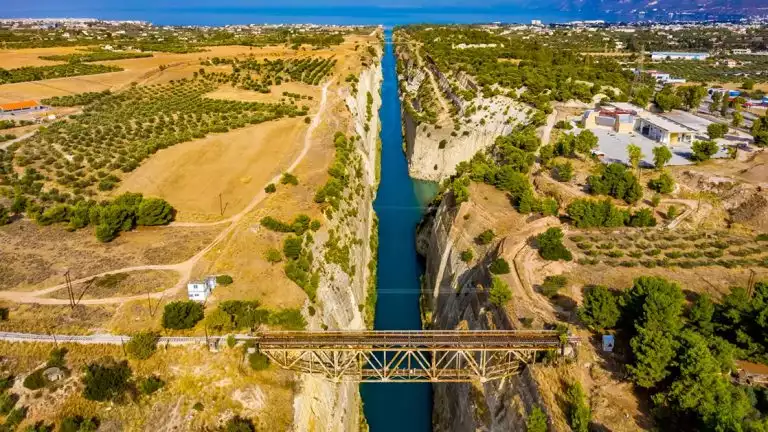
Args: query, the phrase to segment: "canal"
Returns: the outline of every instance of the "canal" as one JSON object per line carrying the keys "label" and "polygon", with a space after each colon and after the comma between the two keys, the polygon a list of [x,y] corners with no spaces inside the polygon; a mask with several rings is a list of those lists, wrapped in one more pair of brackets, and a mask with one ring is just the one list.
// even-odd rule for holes
{"label": "canal", "polygon": [[[406,158],[402,150],[401,114],[391,29],[385,30],[385,47],[382,63],[383,72],[382,103],[380,110],[382,151],[381,158],[381,179],[374,207],[379,219],[378,275],[377,280],[378,298],[374,325],[376,330],[388,330],[421,329],[421,324],[419,305],[420,279],[424,269],[415,249],[415,229],[423,213],[424,205],[434,194],[434,184],[414,181],[409,176]],[[361,385],[364,410],[371,432],[431,432],[432,390],[429,384],[382,383],[367,383]]]}

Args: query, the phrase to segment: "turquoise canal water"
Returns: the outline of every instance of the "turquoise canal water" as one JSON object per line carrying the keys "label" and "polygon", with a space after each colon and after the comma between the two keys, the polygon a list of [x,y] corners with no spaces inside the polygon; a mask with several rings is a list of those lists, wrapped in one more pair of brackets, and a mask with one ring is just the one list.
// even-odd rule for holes
{"label": "turquoise canal water", "polygon": [[[375,330],[390,330],[421,329],[419,304],[420,278],[424,269],[415,249],[415,229],[422,215],[424,205],[434,195],[435,186],[429,183],[413,181],[409,176],[406,159],[402,151],[401,112],[391,34],[391,29],[385,32],[385,48],[382,64],[383,71],[382,104],[379,113],[381,121],[382,160],[381,179],[374,207],[379,219],[378,278],[378,299],[376,309]],[[381,383],[369,383],[361,385],[364,410],[371,432],[431,432],[432,393],[431,384]]]}

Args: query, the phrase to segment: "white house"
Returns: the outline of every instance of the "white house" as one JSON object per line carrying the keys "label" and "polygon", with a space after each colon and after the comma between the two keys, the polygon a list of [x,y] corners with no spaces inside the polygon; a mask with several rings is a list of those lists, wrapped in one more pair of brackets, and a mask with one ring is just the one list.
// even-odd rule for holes
{"label": "white house", "polygon": [[209,276],[202,280],[190,281],[187,285],[189,300],[203,302],[210,296],[213,290],[217,285],[215,276]]}

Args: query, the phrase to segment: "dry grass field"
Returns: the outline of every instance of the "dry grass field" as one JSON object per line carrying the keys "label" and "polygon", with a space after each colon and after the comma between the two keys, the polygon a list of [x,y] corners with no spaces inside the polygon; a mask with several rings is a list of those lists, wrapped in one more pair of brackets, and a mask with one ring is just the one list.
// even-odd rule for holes
{"label": "dry grass field", "polygon": [[[209,221],[231,216],[241,211],[264,186],[268,181],[290,164],[301,150],[307,125],[302,118],[289,118],[255,125],[221,134],[213,134],[205,138],[176,145],[159,151],[132,173],[128,174],[115,194],[120,194],[126,191],[140,192],[146,195],[162,197],[174,205],[178,212],[177,221]],[[225,212],[220,212],[219,194],[221,194]]]}
{"label": "dry grass field", "polygon": [[149,264],[172,264],[186,260],[213,239],[222,227],[167,227],[143,228],[124,233],[111,243],[100,243],[89,229],[69,232],[58,226],[41,227],[27,221],[18,221],[0,228],[0,290],[31,290],[64,283],[63,274],[69,269],[73,280],[108,271],[130,266]]}
{"label": "dry grass field", "polygon": [[[159,391],[149,396],[137,396],[129,403],[104,405],[83,399],[80,379],[82,367],[97,359],[109,356],[118,360],[125,359],[125,354],[119,345],[88,346],[65,344],[67,367],[73,374],[51,388],[33,392],[20,387],[13,391],[21,396],[19,404],[29,407],[27,421],[21,426],[31,425],[34,421],[59,422],[63,417],[75,415],[97,416],[106,430],[157,431],[188,430],[211,430],[236,413],[252,419],[260,430],[289,430],[292,421],[294,385],[293,376],[286,372],[273,368],[258,372],[252,371],[244,360],[241,347],[225,348],[219,352],[211,352],[200,346],[160,348],[150,359],[142,361],[128,360],[135,380],[154,375],[165,381],[166,385]],[[2,369],[18,376],[24,376],[45,362],[53,344],[20,344],[0,343],[0,351],[10,356]],[[203,409],[197,410],[192,408],[199,401]]]}

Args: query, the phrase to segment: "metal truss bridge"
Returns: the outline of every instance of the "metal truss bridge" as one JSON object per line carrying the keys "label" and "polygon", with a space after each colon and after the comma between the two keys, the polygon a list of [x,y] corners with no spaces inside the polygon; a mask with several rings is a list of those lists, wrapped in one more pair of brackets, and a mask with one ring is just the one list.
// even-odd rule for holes
{"label": "metal truss bridge", "polygon": [[[519,372],[525,365],[535,363],[537,352],[556,351],[561,352],[579,343],[578,338],[565,337],[555,331],[533,330],[498,331],[494,330],[472,331],[276,331],[258,332],[252,335],[234,335],[237,340],[246,342],[265,355],[277,366],[300,373],[321,375],[332,381],[373,382],[463,382],[477,380],[483,382],[513,375]],[[99,344],[125,344],[131,337],[118,335],[65,335],[0,332],[0,340],[11,342]],[[158,339],[160,345],[206,345],[213,347],[221,345],[226,340],[223,336],[192,337],[165,336]]]}
{"label": "metal truss bridge", "polygon": [[561,352],[566,346],[578,343],[577,338],[563,338],[555,331],[367,331],[271,332],[257,334],[249,338],[256,343],[256,348],[278,366],[301,373],[320,374],[333,381],[384,382],[463,382],[477,380],[483,382],[513,375],[519,372],[524,366],[535,362],[537,352],[557,350]]}

